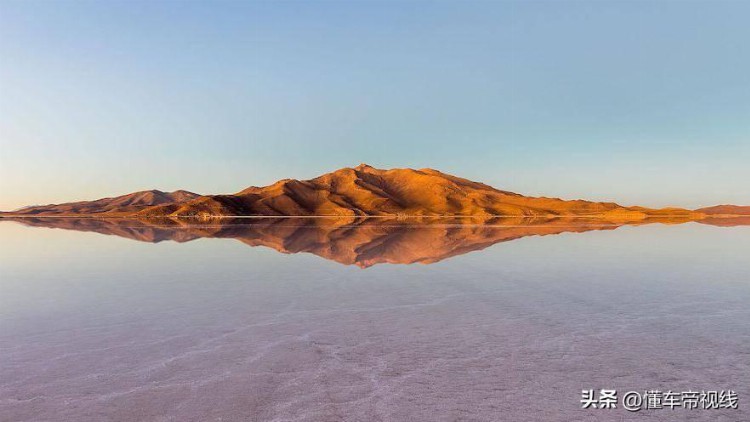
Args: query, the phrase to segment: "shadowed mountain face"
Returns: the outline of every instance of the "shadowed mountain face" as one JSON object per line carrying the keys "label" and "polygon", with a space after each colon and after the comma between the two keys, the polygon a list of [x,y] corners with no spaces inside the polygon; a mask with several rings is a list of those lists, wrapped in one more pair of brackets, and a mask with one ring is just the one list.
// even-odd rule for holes
{"label": "shadowed mountain face", "polygon": [[[283,253],[309,253],[347,265],[356,265],[364,268],[381,263],[404,264],[420,263],[428,264],[489,247],[497,243],[528,237],[597,230],[614,230],[624,224],[603,222],[599,219],[557,218],[420,219],[404,220],[380,218],[355,219],[307,218],[215,219],[200,225],[185,219],[149,219],[151,220],[35,217],[7,219],[31,226],[94,232],[148,242],[174,241],[185,242],[201,238],[216,238],[235,239],[249,246],[265,246]],[[683,223],[690,220],[657,218],[645,220],[639,223]]]}
{"label": "shadowed mountain face", "polygon": [[636,221],[659,215],[677,215],[701,218],[703,214],[676,208],[657,210],[640,207],[625,207],[610,202],[570,201],[554,198],[528,197],[430,169],[401,169],[381,170],[363,164],[354,168],[344,168],[307,181],[286,179],[265,187],[251,187],[232,195],[212,195],[202,196],[183,191],[169,193],[151,191],[88,202],[30,207],[16,211],[12,215],[123,216],[144,218],[189,217],[211,218],[218,216],[350,216],[507,216],[546,217],[575,215],[601,218],[611,221]]}

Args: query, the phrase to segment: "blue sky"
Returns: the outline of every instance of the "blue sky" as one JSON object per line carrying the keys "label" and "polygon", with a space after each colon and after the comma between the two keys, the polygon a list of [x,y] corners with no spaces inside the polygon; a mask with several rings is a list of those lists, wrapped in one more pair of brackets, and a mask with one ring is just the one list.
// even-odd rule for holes
{"label": "blue sky", "polygon": [[750,1],[722,1],[322,2],[5,2],[0,2],[0,209],[9,210],[24,205],[96,198],[151,188],[170,190],[182,188],[202,193],[227,193],[285,178],[309,178],[328,171],[365,162],[378,167],[430,167],[524,194],[617,201],[624,204],[698,206],[726,203],[750,203]]}

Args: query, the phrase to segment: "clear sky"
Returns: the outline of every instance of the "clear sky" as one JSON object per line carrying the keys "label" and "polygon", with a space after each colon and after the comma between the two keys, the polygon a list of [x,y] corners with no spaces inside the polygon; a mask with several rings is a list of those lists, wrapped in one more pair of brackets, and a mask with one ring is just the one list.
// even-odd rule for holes
{"label": "clear sky", "polygon": [[27,205],[97,198],[146,189],[186,189],[202,193],[229,193],[282,178],[310,178],[328,171],[365,162],[378,167],[430,167],[524,194],[617,201],[624,204],[698,206],[722,203],[750,204],[750,1],[669,1],[323,2],[128,2],[1,1],[0,6],[0,209],[7,210]]}

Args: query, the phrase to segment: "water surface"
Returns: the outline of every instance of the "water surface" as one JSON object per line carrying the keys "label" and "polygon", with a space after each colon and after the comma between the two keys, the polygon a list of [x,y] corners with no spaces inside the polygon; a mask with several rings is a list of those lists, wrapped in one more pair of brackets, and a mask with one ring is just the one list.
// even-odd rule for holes
{"label": "water surface", "polygon": [[[134,224],[87,231],[41,228],[3,221],[0,225],[0,416],[2,421],[213,421],[276,420],[280,421],[633,420],[748,420],[747,403],[750,393],[750,227],[717,227],[703,224],[585,227],[567,222],[493,227],[449,224],[383,226],[376,224],[336,227],[297,223],[154,228]],[[630,390],[736,390],[740,398],[740,410],[656,410],[645,412],[579,408],[582,388]]]}

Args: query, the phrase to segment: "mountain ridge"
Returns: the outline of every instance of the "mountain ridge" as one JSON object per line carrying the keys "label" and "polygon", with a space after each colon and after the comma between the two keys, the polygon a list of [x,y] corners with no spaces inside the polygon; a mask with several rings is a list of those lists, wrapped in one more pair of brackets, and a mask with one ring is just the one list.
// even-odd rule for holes
{"label": "mountain ridge", "polygon": [[363,163],[355,167],[347,167],[307,180],[283,179],[264,187],[251,186],[234,194],[212,195],[201,195],[186,191],[163,192],[158,190],[142,191],[116,197],[70,203],[28,207],[9,213],[1,213],[6,216],[86,216],[95,217],[176,218],[185,217],[207,218],[222,217],[298,216],[355,217],[434,217],[438,216],[473,217],[511,216],[532,217],[587,216],[616,221],[635,221],[652,216],[675,216],[698,219],[706,217],[707,213],[678,208],[651,209],[644,207],[626,207],[613,202],[600,202],[541,197],[531,197],[498,189],[489,185],[427,168],[415,170],[407,168],[379,169]]}
{"label": "mountain ridge", "polygon": [[170,193],[155,189],[150,189],[112,197],[108,197],[90,201],[79,201],[60,204],[37,205],[24,207],[12,212],[7,212],[2,214],[27,215],[90,215],[123,214],[134,213],[146,207],[155,206],[170,203],[182,203],[202,196],[185,190],[177,190]]}

